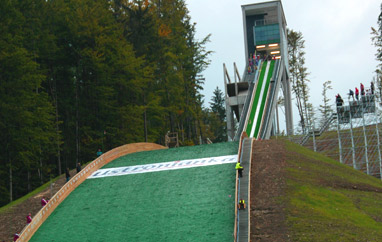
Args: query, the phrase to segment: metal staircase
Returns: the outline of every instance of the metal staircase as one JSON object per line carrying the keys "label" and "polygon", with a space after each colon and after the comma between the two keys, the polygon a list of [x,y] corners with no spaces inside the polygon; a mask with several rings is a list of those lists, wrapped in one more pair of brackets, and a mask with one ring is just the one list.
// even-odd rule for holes
{"label": "metal staircase", "polygon": [[324,123],[321,127],[321,128],[313,131],[309,131],[302,139],[300,143],[300,145],[304,145],[309,139],[309,138],[313,136],[313,135],[317,137],[318,136],[322,135],[322,133],[326,131],[329,127],[332,122],[337,119],[337,115],[336,113],[332,113],[331,116],[326,119]]}

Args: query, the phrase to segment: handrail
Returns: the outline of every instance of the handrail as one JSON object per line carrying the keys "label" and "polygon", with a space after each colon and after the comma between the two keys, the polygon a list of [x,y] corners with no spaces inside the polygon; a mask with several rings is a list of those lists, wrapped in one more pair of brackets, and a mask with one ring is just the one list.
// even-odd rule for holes
{"label": "handrail", "polygon": [[[27,225],[20,234],[18,242],[24,242],[29,241],[37,230],[42,224],[62,201],[77,187],[90,176],[93,172],[97,170],[103,166],[116,159],[127,154],[142,151],[153,150],[153,146],[153,143],[135,143],[137,144],[129,144],[118,147],[107,152],[90,163],[82,170],[78,173],[61,188],[37,214],[33,217],[32,222]],[[157,144],[154,149],[161,149],[166,148]],[[132,149],[133,145],[134,145],[134,149]]]}
{"label": "handrail", "polygon": [[[248,98],[248,103],[249,103],[246,111],[244,113],[244,109],[245,107],[243,108],[242,117],[245,113],[245,118],[243,117],[240,118],[239,128],[242,126],[242,131],[246,129],[250,112],[252,108],[254,96],[254,94],[256,91],[257,86],[259,82],[258,80],[256,83],[252,83],[253,85],[252,93],[251,95],[247,95],[245,102],[246,104]],[[258,68],[255,74],[255,79],[258,79],[260,76],[261,71],[263,63],[260,59],[258,66]],[[241,124],[243,120],[244,124],[242,125]],[[239,130],[237,131],[241,132]],[[235,138],[237,138],[236,135]]]}
{"label": "handrail", "polygon": [[247,95],[245,99],[244,104],[240,118],[239,125],[236,133],[234,137],[234,140],[238,140],[239,137],[237,136],[243,132],[245,123],[245,119],[247,116],[248,107],[250,106],[251,97],[252,97],[255,84],[251,82],[249,85],[249,87]]}
{"label": "handrail", "polygon": [[[326,120],[320,129],[319,132],[318,136],[322,134],[328,128],[330,124],[337,116],[337,114],[336,113],[332,113],[330,117]],[[308,131],[308,132],[301,140],[300,145],[304,145],[309,139],[312,135],[310,131]],[[315,130],[311,131],[314,132],[315,132]]]}
{"label": "handrail", "polygon": [[[238,172],[236,172],[235,192],[235,214],[234,233],[234,241],[237,241],[238,217],[238,195],[239,183],[239,179]],[[238,153],[238,161],[240,161],[242,156],[242,150],[243,142],[244,138],[248,137],[247,133],[245,132],[246,131],[242,132],[240,139]]]}

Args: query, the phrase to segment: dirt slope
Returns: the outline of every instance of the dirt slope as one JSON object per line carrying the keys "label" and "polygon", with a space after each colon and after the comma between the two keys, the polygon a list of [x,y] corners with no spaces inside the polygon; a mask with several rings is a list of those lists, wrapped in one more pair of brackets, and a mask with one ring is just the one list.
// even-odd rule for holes
{"label": "dirt slope", "polygon": [[255,141],[253,148],[252,173],[251,178],[251,241],[288,241],[286,231],[285,215],[283,210],[285,206],[279,202],[279,197],[284,195],[285,183],[285,174],[284,169],[286,165],[285,150],[283,143],[272,140],[265,141]]}
{"label": "dirt slope", "polygon": [[[0,241],[13,241],[13,234],[17,232],[20,233],[26,224],[26,217],[29,212],[32,216],[38,212],[41,208],[41,199],[43,196],[50,197],[54,195],[66,182],[65,176],[63,176],[54,183],[52,185],[52,190],[49,188],[19,204],[12,207],[5,211],[0,214]],[[156,144],[152,143],[143,144],[147,147],[147,150],[154,150],[166,147]],[[138,143],[136,144],[129,144],[129,148],[132,154],[135,150],[144,143]],[[70,171],[71,177],[73,177],[76,173],[75,169]]]}

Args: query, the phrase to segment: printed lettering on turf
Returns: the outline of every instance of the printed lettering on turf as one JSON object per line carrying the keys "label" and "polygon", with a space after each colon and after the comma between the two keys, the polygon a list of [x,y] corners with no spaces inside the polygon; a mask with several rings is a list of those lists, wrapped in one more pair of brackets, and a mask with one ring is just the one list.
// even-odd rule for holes
{"label": "printed lettering on turf", "polygon": [[112,176],[118,176],[134,174],[171,170],[197,167],[206,166],[217,165],[231,163],[237,163],[237,155],[228,155],[230,156],[225,156],[204,158],[188,160],[177,161],[140,165],[123,167],[113,168],[100,169],[94,172],[88,179],[97,178],[107,177]]}

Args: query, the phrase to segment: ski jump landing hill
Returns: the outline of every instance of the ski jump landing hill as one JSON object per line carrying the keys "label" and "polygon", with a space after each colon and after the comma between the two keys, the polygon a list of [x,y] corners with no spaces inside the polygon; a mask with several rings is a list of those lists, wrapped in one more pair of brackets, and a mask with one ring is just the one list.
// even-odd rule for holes
{"label": "ski jump landing hill", "polygon": [[[242,132],[246,132],[250,138],[261,139],[267,139],[278,131],[279,124],[277,110],[277,104],[280,88],[284,97],[285,115],[286,126],[288,135],[293,134],[293,126],[290,85],[289,80],[286,26],[286,22],[281,1],[267,2],[242,6],[244,29],[244,35],[246,66],[242,79],[238,74],[237,68],[235,64],[235,82],[232,83],[224,64],[224,78],[226,94],[227,127],[229,140],[239,140]],[[248,71],[252,57],[257,56],[268,56],[269,58],[259,60],[257,66]]]}
{"label": "ski jump landing hill", "polygon": [[128,145],[113,150],[96,159],[68,182],[49,202],[39,213],[34,216],[31,224],[27,226],[18,241],[233,241],[235,218],[235,184],[236,174],[234,169],[238,156],[239,142],[234,142],[223,143],[170,149],[163,149],[158,145],[154,148],[160,150],[146,151],[145,143],[141,144],[140,152],[128,154]]}

